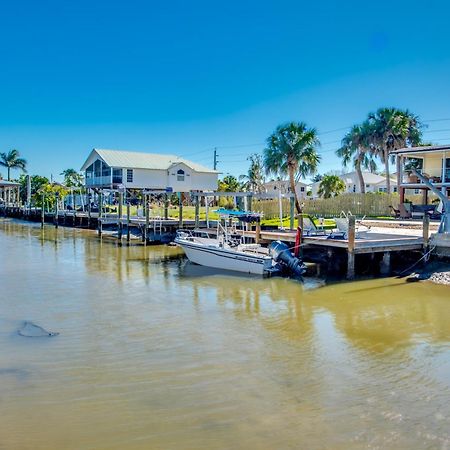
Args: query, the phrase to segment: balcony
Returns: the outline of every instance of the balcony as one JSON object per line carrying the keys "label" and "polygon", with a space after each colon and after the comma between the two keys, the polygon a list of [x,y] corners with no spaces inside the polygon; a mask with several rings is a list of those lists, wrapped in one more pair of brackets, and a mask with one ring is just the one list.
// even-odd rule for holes
{"label": "balcony", "polygon": [[111,186],[111,175],[107,175],[109,176],[90,177],[86,177],[85,182],[86,182],[86,186],[89,187]]}

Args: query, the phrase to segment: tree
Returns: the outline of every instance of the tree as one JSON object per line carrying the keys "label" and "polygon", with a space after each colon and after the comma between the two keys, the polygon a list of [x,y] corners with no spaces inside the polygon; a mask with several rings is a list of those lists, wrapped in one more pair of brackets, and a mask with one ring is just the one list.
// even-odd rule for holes
{"label": "tree", "polygon": [[259,154],[253,154],[246,159],[250,161],[250,166],[246,175],[240,175],[238,180],[243,181],[242,188],[247,191],[251,191],[259,193],[263,191],[263,186],[265,181],[264,174],[264,169],[262,156]]}
{"label": "tree", "polygon": [[301,209],[297,194],[295,187],[296,182],[302,177],[312,175],[316,172],[320,157],[317,153],[316,149],[320,144],[318,139],[316,130],[307,126],[304,122],[291,122],[277,127],[273,134],[267,139],[267,145],[264,151],[264,164],[267,173],[282,176],[289,176],[290,190],[294,194],[296,210],[301,214]]}
{"label": "tree", "polygon": [[18,150],[14,149],[6,153],[0,153],[0,165],[7,168],[7,178],[10,182],[10,173],[11,169],[20,169],[24,172],[26,172],[26,168],[27,162],[26,160],[20,157]]}
{"label": "tree", "polygon": [[240,190],[240,184],[236,177],[235,177],[231,175],[227,175],[221,180],[219,180],[218,185],[218,189],[219,191],[232,192],[236,192]]}
{"label": "tree", "polygon": [[315,174],[317,175],[314,175],[311,179],[313,183],[315,183],[321,181],[323,177],[323,175],[319,174]]}
{"label": "tree", "polygon": [[[48,178],[41,176],[35,175],[30,176],[31,192],[31,196],[32,200],[36,200],[36,195],[39,190],[45,185],[49,183]],[[20,188],[20,194],[22,202],[25,203],[27,200],[27,176],[22,174],[19,178]]]}
{"label": "tree", "polygon": [[60,175],[64,175],[64,184],[68,187],[82,187],[83,185],[83,175],[78,172],[74,169],[65,169]]}
{"label": "tree", "polygon": [[343,180],[339,176],[335,175],[324,175],[320,183],[318,192],[319,196],[326,198],[330,198],[339,195],[345,191],[345,184]]}
{"label": "tree", "polygon": [[368,119],[368,124],[370,128],[369,142],[372,152],[380,158],[381,162],[385,165],[385,169],[387,188],[387,192],[390,193],[390,173],[389,169],[390,157],[390,152],[403,147],[419,145],[421,141],[423,125],[417,116],[413,114],[409,111],[395,108],[380,108],[374,113],[370,113]]}
{"label": "tree", "polygon": [[348,133],[344,137],[341,142],[341,147],[335,152],[342,159],[344,167],[346,167],[350,164],[352,164],[357,174],[359,180],[361,193],[365,193],[365,184],[362,170],[363,168],[373,173],[376,169],[376,164],[373,158],[375,154],[371,151],[370,142],[371,128],[367,121],[360,125],[354,125]]}

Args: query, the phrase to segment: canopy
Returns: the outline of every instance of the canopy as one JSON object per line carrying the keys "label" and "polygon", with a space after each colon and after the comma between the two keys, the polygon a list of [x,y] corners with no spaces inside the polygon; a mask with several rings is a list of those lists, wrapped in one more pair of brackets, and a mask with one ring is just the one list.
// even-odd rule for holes
{"label": "canopy", "polygon": [[213,211],[215,212],[222,216],[230,217],[234,217],[240,221],[249,223],[254,222],[259,222],[261,218],[262,214],[254,212],[246,211],[239,211],[220,208],[220,209]]}

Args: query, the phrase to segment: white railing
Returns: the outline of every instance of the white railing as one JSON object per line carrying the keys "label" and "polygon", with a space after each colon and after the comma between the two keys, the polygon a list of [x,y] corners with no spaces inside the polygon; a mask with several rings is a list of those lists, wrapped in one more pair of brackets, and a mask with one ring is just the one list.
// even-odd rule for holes
{"label": "white railing", "polygon": [[86,186],[93,186],[110,185],[111,183],[111,176],[104,176],[100,177],[86,178]]}

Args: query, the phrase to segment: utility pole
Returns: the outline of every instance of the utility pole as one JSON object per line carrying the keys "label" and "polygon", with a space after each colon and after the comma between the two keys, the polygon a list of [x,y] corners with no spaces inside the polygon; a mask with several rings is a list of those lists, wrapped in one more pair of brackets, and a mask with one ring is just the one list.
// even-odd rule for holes
{"label": "utility pole", "polygon": [[214,158],[213,169],[216,170],[217,170],[217,162],[218,164],[217,157],[217,147],[215,147],[214,150]]}

